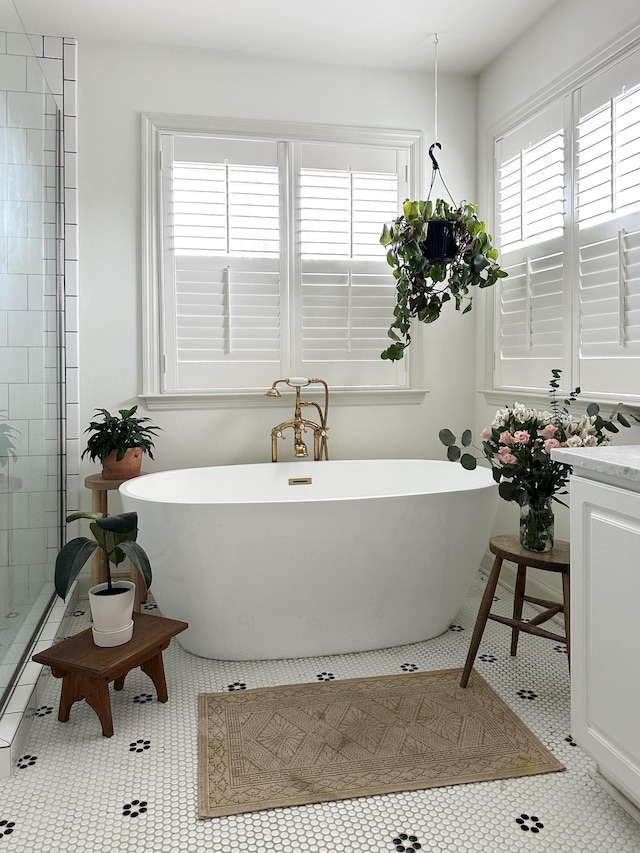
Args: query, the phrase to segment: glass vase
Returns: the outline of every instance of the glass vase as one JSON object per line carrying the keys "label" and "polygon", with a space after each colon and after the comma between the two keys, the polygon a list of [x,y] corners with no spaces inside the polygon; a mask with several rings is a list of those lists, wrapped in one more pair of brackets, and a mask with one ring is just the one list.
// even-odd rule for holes
{"label": "glass vase", "polygon": [[554,515],[552,507],[552,499],[549,497],[523,504],[520,508],[520,521],[519,536],[522,547],[527,550],[537,552],[545,552],[552,549],[554,541]]}

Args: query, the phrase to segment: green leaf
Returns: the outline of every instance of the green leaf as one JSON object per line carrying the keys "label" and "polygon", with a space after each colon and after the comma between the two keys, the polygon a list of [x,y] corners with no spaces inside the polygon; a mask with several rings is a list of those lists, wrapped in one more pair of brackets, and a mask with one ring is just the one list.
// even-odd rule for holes
{"label": "green leaf", "polygon": [[474,470],[477,466],[477,461],[475,457],[470,454],[463,454],[460,459],[460,462],[463,468],[467,470]]}
{"label": "green leaf", "polygon": [[617,419],[620,424],[624,427],[630,428],[631,425],[629,421],[620,413],[617,414]]}
{"label": "green leaf", "polygon": [[599,411],[599,407],[598,404],[594,403],[590,403],[587,407],[586,411],[589,416],[593,416],[598,415]]}
{"label": "green leaf", "polygon": [[59,552],[56,559],[54,573],[54,581],[56,592],[61,598],[65,599],[73,582],[93,552],[98,546],[96,542],[92,541],[85,537],[79,537],[67,543]]}
{"label": "green leaf", "polygon": [[83,519],[94,520],[103,518],[103,513],[97,512],[77,512],[73,513],[66,517],[66,522],[70,523],[77,520]]}
{"label": "green leaf", "polygon": [[118,515],[111,515],[103,518],[101,517],[96,520],[96,524],[103,530],[121,534],[128,534],[137,530],[137,512],[131,512]]}
{"label": "green leaf", "polygon": [[498,490],[500,497],[507,501],[512,501],[514,493],[514,486],[512,482],[508,481],[502,481],[499,485]]}
{"label": "green leaf", "polygon": [[438,435],[440,440],[445,446],[449,446],[454,445],[456,441],[456,437],[450,430],[445,428],[440,430]]}
{"label": "green leaf", "polygon": [[134,566],[139,572],[143,578],[146,588],[150,587],[152,579],[152,573],[150,563],[147,554],[137,542],[131,541],[125,541],[120,544],[120,548],[126,555]]}
{"label": "green leaf", "polygon": [[468,447],[472,442],[473,438],[472,431],[467,428],[462,434],[461,438],[461,442],[464,447]]}
{"label": "green leaf", "polygon": [[455,445],[450,445],[447,449],[447,456],[450,461],[457,461],[461,458],[461,453],[460,448]]}

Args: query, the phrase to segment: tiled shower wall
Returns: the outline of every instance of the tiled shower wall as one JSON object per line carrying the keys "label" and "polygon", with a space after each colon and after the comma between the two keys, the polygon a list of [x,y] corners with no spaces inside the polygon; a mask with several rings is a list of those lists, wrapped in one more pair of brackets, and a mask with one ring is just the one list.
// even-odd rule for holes
{"label": "tiled shower wall", "polygon": [[[14,621],[20,626],[3,666],[5,680],[11,676],[10,665],[18,666],[53,595],[52,565],[59,547],[64,514],[78,508],[79,430],[78,371],[76,45],[74,40],[0,32],[0,150],[2,234],[0,246],[0,405],[16,432],[16,459],[3,467],[6,489],[0,489],[0,592],[2,615],[27,603],[30,611]],[[12,753],[18,730],[24,734],[30,708],[35,707],[36,684],[41,670],[34,664],[24,663],[0,722],[0,776],[7,767],[6,748]],[[58,108],[62,117],[62,156],[57,160],[55,145]],[[57,209],[64,230],[56,235],[55,219]],[[43,76],[51,93],[43,97]],[[62,381],[62,411],[59,407],[60,377]],[[60,472],[58,446],[64,463]],[[46,627],[41,639],[53,630]],[[13,484],[5,478],[16,477]]]}

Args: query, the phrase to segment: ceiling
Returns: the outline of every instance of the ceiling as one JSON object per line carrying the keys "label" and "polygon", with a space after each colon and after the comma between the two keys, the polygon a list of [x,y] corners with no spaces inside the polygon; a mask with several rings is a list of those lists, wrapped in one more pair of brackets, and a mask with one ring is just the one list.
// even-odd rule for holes
{"label": "ceiling", "polygon": [[438,70],[476,74],[560,0],[377,0],[242,0],[238,3],[227,0],[87,0],[13,0],[28,33],[78,38],[81,46],[85,39],[108,39],[204,50],[223,50],[245,55],[346,65],[422,71],[434,69],[434,33],[438,34]]}

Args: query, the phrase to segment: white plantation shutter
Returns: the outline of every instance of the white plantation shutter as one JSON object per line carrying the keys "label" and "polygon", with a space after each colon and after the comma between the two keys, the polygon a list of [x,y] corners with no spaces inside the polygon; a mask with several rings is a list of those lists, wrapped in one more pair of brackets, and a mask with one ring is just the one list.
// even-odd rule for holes
{"label": "white plantation shutter", "polygon": [[615,389],[621,394],[640,394],[640,89],[638,64],[627,61],[620,64],[580,90],[580,117],[577,128],[576,218],[578,225],[579,333],[580,383],[586,392],[606,392],[615,376]]}
{"label": "white plantation shutter", "polygon": [[548,379],[550,367],[562,367],[565,354],[563,329],[567,310],[564,289],[564,266],[565,152],[562,103],[558,102],[528,123],[498,140],[496,146],[497,244],[501,251],[501,264],[509,275],[497,284],[496,344],[494,382],[497,386],[544,387]]}
{"label": "white plantation shutter", "polygon": [[406,173],[407,159],[394,150],[360,146],[302,144],[298,177],[299,218],[299,274],[300,286],[298,308],[302,333],[294,357],[304,375],[320,375],[335,386],[349,385],[390,386],[406,384],[406,361],[395,363],[380,360],[380,354],[389,344],[388,331],[395,303],[395,280],[390,273],[385,250],[379,242],[382,225],[396,217],[407,194]]}
{"label": "white plantation shutter", "polygon": [[167,135],[163,140],[165,200],[165,231],[170,228],[165,240],[165,289],[168,321],[166,332],[169,355],[166,368],[166,389],[240,388],[273,381],[269,376],[280,371],[281,351],[280,225],[280,188],[277,144]]}

